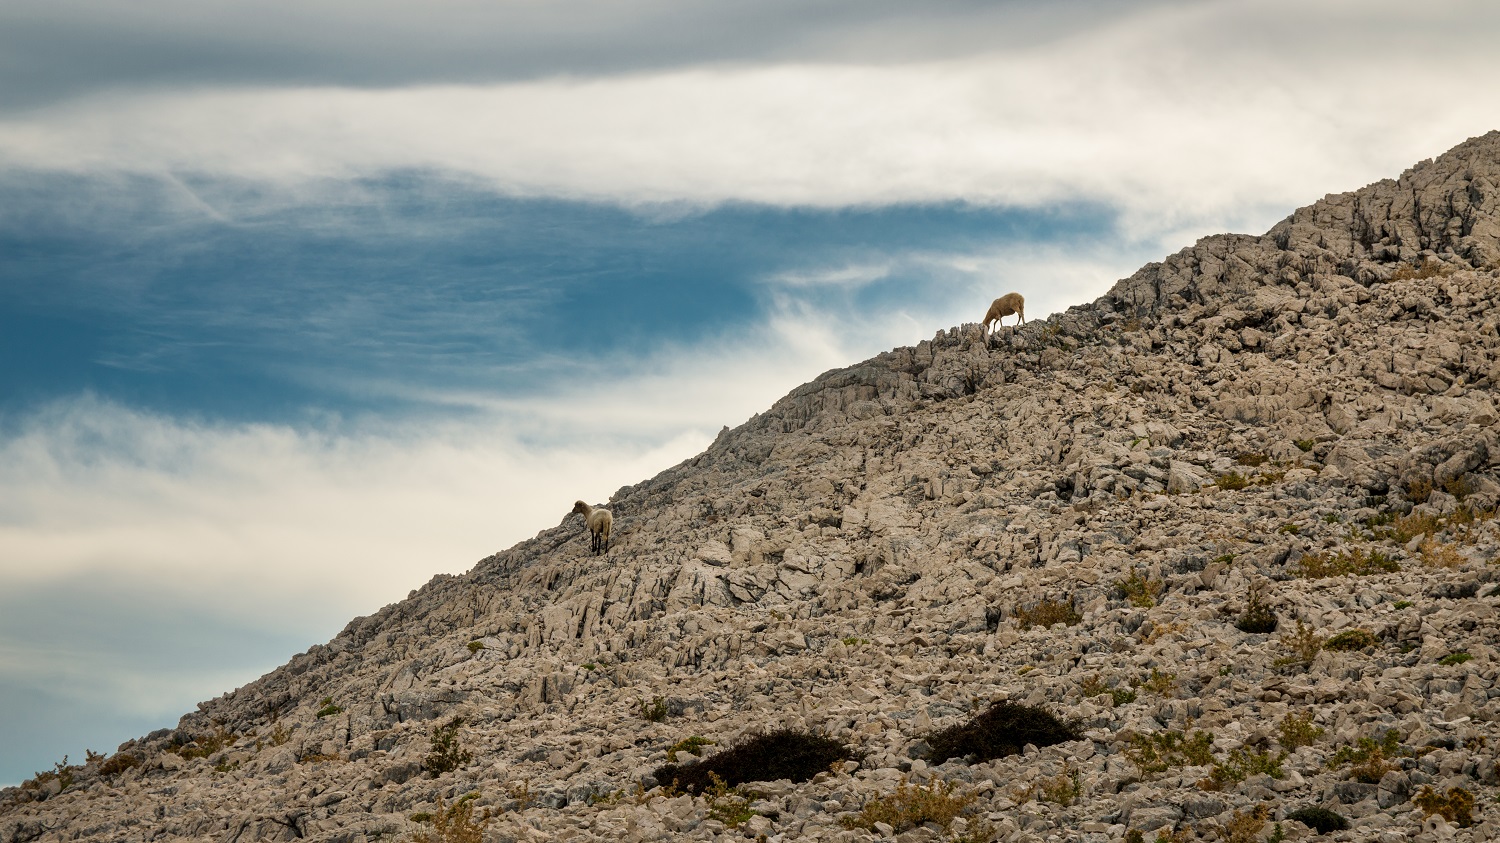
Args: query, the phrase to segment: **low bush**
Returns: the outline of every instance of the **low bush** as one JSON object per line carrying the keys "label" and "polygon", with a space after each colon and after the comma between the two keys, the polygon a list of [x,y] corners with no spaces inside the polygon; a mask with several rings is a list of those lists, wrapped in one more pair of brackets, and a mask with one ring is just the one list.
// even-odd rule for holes
{"label": "low bush", "polygon": [[1465,828],[1473,825],[1472,813],[1475,802],[1474,795],[1465,789],[1457,787],[1449,788],[1445,794],[1438,793],[1429,785],[1424,785],[1421,791],[1412,798],[1413,803],[1424,812],[1424,816],[1440,815],[1449,822]]}
{"label": "low bush", "polygon": [[1141,770],[1143,776],[1163,772],[1170,768],[1192,765],[1206,765],[1213,762],[1212,747],[1213,738],[1209,732],[1198,731],[1190,738],[1186,738],[1183,733],[1175,730],[1168,730],[1151,734],[1137,734],[1132,736],[1123,753]]}
{"label": "low bush", "polygon": [[956,818],[966,811],[975,798],[973,794],[959,794],[955,783],[935,780],[925,786],[913,786],[904,779],[893,793],[867,801],[858,815],[841,819],[841,824],[850,829],[860,828],[873,831],[877,823],[887,823],[898,834],[932,822],[946,831]]}
{"label": "low bush", "polygon": [[1223,762],[1215,762],[1209,778],[1199,784],[1205,790],[1222,790],[1232,784],[1238,784],[1251,776],[1264,773],[1275,779],[1284,778],[1284,773],[1281,764],[1287,757],[1287,753],[1283,751],[1274,757],[1269,751],[1256,752],[1243,747],[1231,751]]}
{"label": "low bush", "polygon": [[1313,745],[1325,732],[1324,728],[1313,725],[1313,718],[1311,714],[1296,715],[1288,713],[1280,722],[1278,726],[1280,744],[1287,749],[1295,749],[1300,747]]}
{"label": "low bush", "polygon": [[1138,572],[1132,572],[1130,576],[1115,583],[1116,587],[1120,589],[1131,605],[1140,608],[1150,608],[1156,605],[1156,599],[1164,589],[1164,583],[1160,580],[1149,579]]}
{"label": "low bush", "polygon": [[1323,647],[1324,639],[1298,619],[1296,631],[1283,635],[1279,642],[1288,654],[1274,660],[1274,665],[1279,666],[1299,666],[1304,670],[1308,669]]}
{"label": "low bush", "polygon": [[1348,829],[1348,822],[1344,817],[1328,809],[1314,806],[1309,806],[1288,813],[1286,819],[1303,823],[1321,834]]}
{"label": "low bush", "polygon": [[1055,601],[1044,599],[1029,609],[1025,609],[1018,603],[1014,610],[1015,618],[1022,629],[1030,629],[1034,627],[1048,627],[1060,623],[1071,626],[1082,621],[1082,617],[1075,609],[1070,601]]}
{"label": "low bush", "polygon": [[699,736],[691,736],[675,744],[667,750],[667,762],[677,762],[677,752],[684,752],[701,757],[703,753],[703,747],[715,745],[715,742]]}
{"label": "low bush", "polygon": [[638,712],[642,718],[651,722],[662,722],[667,718],[669,711],[665,698],[661,696],[655,696],[650,704],[643,700],[638,701]]}
{"label": "low bush", "polygon": [[1329,638],[1323,645],[1325,649],[1337,651],[1354,651],[1377,645],[1379,640],[1372,633],[1365,629],[1355,628],[1338,633]]}
{"label": "low bush", "polygon": [[430,753],[423,760],[423,768],[434,778],[444,773],[452,771],[472,761],[472,753],[460,745],[458,739],[458,733],[463,721],[459,718],[454,718],[444,725],[434,726],[431,737]]}
{"label": "low bush", "polygon": [[1473,659],[1472,655],[1466,652],[1455,652],[1440,659],[1438,664],[1446,666],[1452,666],[1465,663]]}
{"label": "low bush", "polygon": [[1398,765],[1390,760],[1411,754],[1399,745],[1399,734],[1394,728],[1385,732],[1379,741],[1366,737],[1359,738],[1355,744],[1341,747],[1328,761],[1328,767],[1333,770],[1349,765],[1351,778],[1356,781],[1377,785],[1386,773],[1396,769]]}
{"label": "low bush", "polygon": [[1314,579],[1348,575],[1363,576],[1381,573],[1391,573],[1399,570],[1399,565],[1393,558],[1379,550],[1366,551],[1359,546],[1330,554],[1305,554],[1299,559],[1293,572],[1299,578]]}
{"label": "low bush", "polygon": [[692,793],[704,792],[715,786],[712,777],[716,776],[729,788],[748,782],[788,779],[794,782],[805,781],[826,770],[835,762],[859,758],[859,754],[838,740],[806,731],[784,729],[770,732],[753,734],[732,746],[703,759],[682,764],[666,764],[654,771],[653,776],[662,785],[674,785],[680,790]]}
{"label": "low bush", "polygon": [[412,840],[416,843],[483,843],[485,830],[490,820],[490,812],[487,808],[477,820],[474,816],[474,800],[481,795],[475,791],[458,798],[452,805],[446,807],[440,797],[435,812],[420,812],[411,816],[413,821],[432,824],[432,831],[420,830],[413,833]]}
{"label": "low bush", "polygon": [[114,778],[130,769],[140,766],[141,760],[138,756],[128,753],[118,753],[100,764],[98,768],[100,775],[110,778]]}
{"label": "low bush", "polygon": [[937,731],[925,738],[930,748],[928,756],[936,764],[951,758],[966,757],[977,762],[1021,753],[1027,744],[1042,747],[1079,739],[1081,735],[1076,725],[1062,721],[1042,708],[1001,701],[994,704],[965,723]]}
{"label": "low bush", "polygon": [[1254,634],[1265,634],[1275,631],[1279,622],[1275,613],[1265,601],[1263,588],[1256,587],[1249,591],[1245,610],[1236,621],[1235,626],[1243,632]]}

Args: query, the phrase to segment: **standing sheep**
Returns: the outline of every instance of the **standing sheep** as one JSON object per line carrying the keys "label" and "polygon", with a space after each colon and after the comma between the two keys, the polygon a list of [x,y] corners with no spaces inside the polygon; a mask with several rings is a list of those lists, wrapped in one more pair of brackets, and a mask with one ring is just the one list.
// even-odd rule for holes
{"label": "standing sheep", "polygon": [[992,323],[999,324],[1002,318],[1013,314],[1018,316],[1019,320],[1017,325],[1024,323],[1024,299],[1022,295],[1012,291],[994,300],[985,315],[983,324],[985,336],[989,335]]}
{"label": "standing sheep", "polygon": [[609,536],[612,525],[612,514],[608,509],[592,507],[580,499],[574,506],[571,512],[583,514],[586,524],[592,535],[591,552],[597,555],[607,551]]}

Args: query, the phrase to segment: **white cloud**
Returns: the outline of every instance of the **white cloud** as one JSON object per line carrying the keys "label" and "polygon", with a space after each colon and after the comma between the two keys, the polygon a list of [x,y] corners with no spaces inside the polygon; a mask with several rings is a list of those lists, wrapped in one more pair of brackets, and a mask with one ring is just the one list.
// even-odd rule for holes
{"label": "white cloud", "polygon": [[[1127,231],[1145,233],[1176,225],[1210,226],[1248,207],[1290,210],[1331,188],[1352,189],[1500,124],[1500,101],[1431,95],[1460,82],[1468,91],[1500,87],[1500,58],[1492,49],[1495,15],[1482,13],[1442,38],[1412,38],[1399,25],[1436,12],[1378,7],[1380,28],[1364,25],[1356,7],[1313,10],[1291,3],[1248,11],[1234,3],[1175,5],[1033,49],[908,64],[800,64],[680,69],[632,76],[562,79],[484,86],[436,86],[372,90],[337,88],[202,89],[115,95],[53,107],[0,121],[0,159],[13,167],[208,172],[296,185],[396,168],[422,168],[459,174],[519,195],[554,195],[630,203],[743,201],[816,206],[953,200],[1030,205],[1074,200],[1101,202],[1124,209]],[[1351,26],[1366,39],[1351,45],[1338,31]]]}

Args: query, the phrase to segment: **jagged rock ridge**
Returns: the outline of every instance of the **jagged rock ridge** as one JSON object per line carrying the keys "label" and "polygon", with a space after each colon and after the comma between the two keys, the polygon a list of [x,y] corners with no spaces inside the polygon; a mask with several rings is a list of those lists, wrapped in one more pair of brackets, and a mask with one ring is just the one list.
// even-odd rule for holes
{"label": "jagged rock ridge", "polygon": [[[951,781],[976,797],[971,815],[944,833],[918,827],[901,839],[1121,840],[1129,829],[1214,839],[1261,804],[1292,840],[1312,833],[1286,814],[1315,803],[1351,818],[1334,840],[1489,839],[1500,826],[1493,807],[1500,694],[1495,623],[1500,381],[1500,133],[1487,134],[1390,180],[1304,207],[1263,236],[1212,236],[1123,280],[1096,302],[983,340],[972,324],[822,376],[716,440],[705,453],[611,498],[617,520],[609,555],[594,558],[577,517],[478,563],[467,576],[439,578],[254,683],[203,704],[173,729],[120,747],[140,764],[108,776],[97,763],[5,795],[0,841],[85,839],[370,840],[420,832],[410,817],[468,792],[496,812],[487,840],[693,839],[868,840],[878,835],[840,823],[902,779]],[[727,830],[703,797],[631,793],[682,739],[695,734],[726,744],[754,729],[786,725],[836,735],[866,753],[859,769],[805,783],[767,783],[747,825]],[[916,756],[925,734],[962,721],[975,704],[999,699],[1044,705],[1081,723],[1087,739],[995,761],[929,766]],[[1257,775],[1205,792],[1213,764],[1145,771],[1132,753],[1147,736],[1210,729],[1215,764],[1258,750],[1287,750],[1282,777]],[[1406,751],[1375,784],[1356,782],[1329,761],[1392,728]],[[1377,644],[1289,663],[1289,628],[1299,621],[1322,635],[1365,629]],[[1428,817],[1413,801],[1421,786],[1464,789],[1482,798],[1472,828]],[[457,719],[472,760],[435,778],[422,774],[433,728]],[[1244,633],[1234,624],[1257,589],[1282,622],[1278,634]],[[1082,792],[1070,806],[1039,799],[1033,786],[1076,772]],[[1074,625],[1025,628],[1028,613],[1044,601],[1074,608]],[[1311,746],[1290,747],[1277,727],[1294,714],[1326,730]],[[1354,560],[1383,560],[1366,575],[1309,576]],[[661,697],[665,720],[642,719],[639,703]]]}

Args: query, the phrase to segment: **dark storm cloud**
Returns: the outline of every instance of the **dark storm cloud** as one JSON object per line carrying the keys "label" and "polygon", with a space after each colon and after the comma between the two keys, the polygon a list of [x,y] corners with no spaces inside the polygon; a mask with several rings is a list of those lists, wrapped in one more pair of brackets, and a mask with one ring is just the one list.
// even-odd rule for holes
{"label": "dark storm cloud", "polygon": [[778,0],[733,5],[658,0],[624,3],[601,0],[565,2],[437,2],[431,3],[279,0],[257,3],[153,0],[125,3],[66,0],[11,0],[0,8],[0,109],[24,109],[109,89],[219,85],[330,85],[365,87],[516,81],[558,75],[607,75],[702,64],[849,61],[865,63],[937,59],[1007,47],[1028,47],[1105,24],[1163,0],[1077,2],[938,0],[917,5],[897,0],[843,0],[819,3]]}

